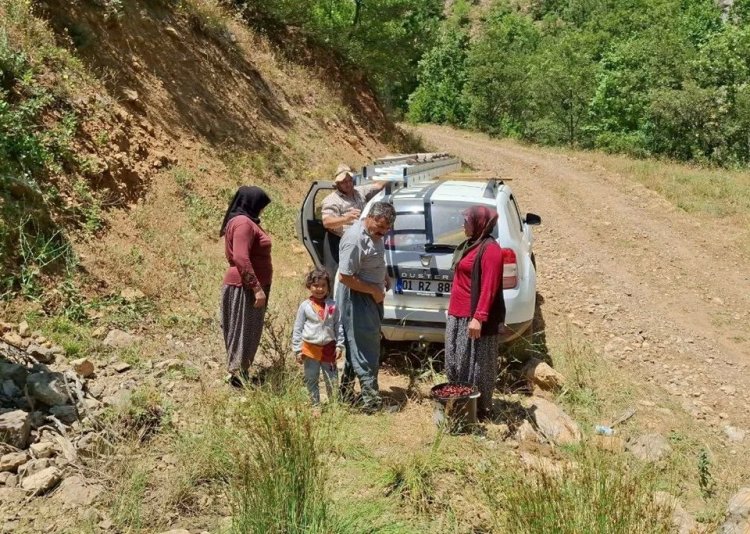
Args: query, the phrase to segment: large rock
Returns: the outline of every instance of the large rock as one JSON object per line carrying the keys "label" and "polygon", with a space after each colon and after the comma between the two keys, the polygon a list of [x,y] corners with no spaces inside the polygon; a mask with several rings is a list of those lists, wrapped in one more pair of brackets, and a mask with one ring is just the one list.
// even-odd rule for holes
{"label": "large rock", "polygon": [[747,534],[750,530],[750,487],[746,487],[740,489],[730,500],[727,509],[727,517],[720,529],[720,534]]}
{"label": "large rock", "polygon": [[671,514],[671,520],[674,534],[690,534],[695,533],[698,525],[696,521],[681,505],[675,497],[668,493],[659,491],[654,493],[654,501],[657,506],[665,510]]}
{"label": "large rock", "polygon": [[528,409],[534,420],[535,425],[538,430],[546,439],[555,444],[562,445],[575,444],[580,442],[581,438],[581,432],[579,427],[575,421],[560,408],[553,403],[545,399],[538,397],[532,397]]}
{"label": "large rock", "polygon": [[522,442],[526,442],[545,443],[544,439],[541,437],[539,435],[532,425],[528,420],[524,419],[521,423],[517,428],[515,432],[514,437],[517,441]]}
{"label": "large rock", "polygon": [[19,364],[10,362],[0,358],[0,379],[5,380],[11,379],[21,390],[26,384],[28,374],[28,370],[23,366]]}
{"label": "large rock", "polygon": [[637,458],[646,462],[656,462],[668,456],[671,452],[671,447],[663,436],[654,433],[642,435],[628,441],[625,448],[629,451]]}
{"label": "large rock", "polygon": [[31,426],[30,414],[22,410],[15,410],[10,412],[0,415],[0,441],[19,449],[25,449],[29,441]]}
{"label": "large rock", "polygon": [[65,384],[65,379],[61,373],[47,373],[41,372],[29,375],[27,382],[29,393],[36,399],[49,406],[64,405],[70,401]]}
{"label": "large rock", "polygon": [[115,348],[127,348],[143,340],[142,337],[130,334],[118,329],[111,329],[109,332],[103,342],[104,345]]}
{"label": "large rock", "polygon": [[565,377],[546,363],[536,358],[532,358],[526,365],[523,370],[524,375],[529,383],[532,390],[539,388],[545,391],[552,391],[560,389],[565,383]]}
{"label": "large rock", "polygon": [[20,486],[30,494],[35,495],[43,494],[52,489],[60,482],[61,476],[60,470],[56,467],[49,467],[23,479]]}
{"label": "large rock", "polygon": [[0,472],[11,472],[15,473],[19,467],[27,462],[28,458],[27,454],[24,452],[11,452],[0,457]]}
{"label": "large rock", "polygon": [[2,381],[0,385],[0,392],[8,398],[19,397],[23,395],[21,390],[14,381],[10,379],[7,379]]}

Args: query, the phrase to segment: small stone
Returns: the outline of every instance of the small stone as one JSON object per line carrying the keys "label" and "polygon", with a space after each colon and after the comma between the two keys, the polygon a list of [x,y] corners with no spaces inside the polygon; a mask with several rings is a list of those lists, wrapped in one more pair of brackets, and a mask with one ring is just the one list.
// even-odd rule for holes
{"label": "small stone", "polygon": [[31,344],[26,350],[29,354],[37,360],[42,363],[51,363],[55,361],[55,356],[50,349],[44,347],[40,345],[35,344]]}
{"label": "small stone", "polygon": [[17,487],[18,485],[18,476],[13,474],[9,474],[11,475],[6,478],[5,483],[6,487],[13,488]]}
{"label": "small stone", "polygon": [[625,448],[633,454],[637,458],[646,462],[657,462],[671,453],[671,448],[664,437],[659,434],[645,434],[627,442]]}
{"label": "small stone", "polygon": [[18,468],[18,474],[21,476],[29,476],[48,468],[51,464],[50,459],[46,458],[38,459],[31,460],[26,463]]}
{"label": "small stone", "polygon": [[42,372],[29,375],[27,381],[29,393],[38,400],[49,406],[62,405],[69,403],[69,398],[65,384],[65,379],[61,373],[51,373]]}
{"label": "small stone", "polygon": [[139,99],[139,95],[137,91],[132,89],[126,88],[124,89],[123,90],[123,94],[126,100],[126,101],[136,103]]}
{"label": "small stone", "polygon": [[24,338],[30,337],[31,333],[30,328],[28,322],[24,320],[18,325],[18,332],[21,337]]}
{"label": "small stone", "polygon": [[59,469],[55,467],[49,467],[41,471],[22,480],[21,487],[30,494],[35,495],[43,494],[52,489],[60,482],[61,476]]}
{"label": "small stone", "polygon": [[29,440],[31,427],[30,414],[22,410],[15,410],[0,415],[0,441],[8,444],[18,449],[25,449]]}
{"label": "small stone", "polygon": [[24,340],[18,333],[11,331],[3,334],[3,340],[7,343],[14,346],[19,347],[23,346]]}
{"label": "small stone", "polygon": [[51,442],[46,441],[32,444],[29,449],[32,455],[36,458],[49,458],[57,453],[54,444]]}
{"label": "small stone", "polygon": [[103,345],[115,348],[127,348],[143,340],[141,337],[133,335],[118,329],[111,329],[103,341]]}
{"label": "small stone", "polygon": [[4,380],[9,379],[13,381],[20,389],[24,388],[26,384],[28,374],[28,370],[23,366],[19,364],[9,362],[3,359],[0,359],[0,379]]}
{"label": "small stone", "polygon": [[92,396],[96,398],[100,398],[104,392],[105,388],[104,384],[98,383],[93,384],[88,384],[87,387],[88,391]]}
{"label": "small stone", "polygon": [[11,452],[0,457],[0,472],[16,472],[19,467],[28,461],[28,455],[24,452]]}
{"label": "small stone", "polygon": [[22,396],[22,392],[20,388],[16,385],[14,381],[10,379],[6,379],[8,380],[4,380],[0,386],[0,390],[7,398],[11,398],[18,397]]}
{"label": "small stone", "polygon": [[581,432],[576,422],[558,406],[548,400],[538,397],[532,397],[528,410],[532,416],[537,429],[541,435],[554,444],[561,445],[575,444],[581,441]]}
{"label": "small stone", "polygon": [[178,31],[172,26],[166,26],[164,29],[165,33],[166,33],[173,37],[177,39],[180,39],[181,37]]}
{"label": "small stone", "polygon": [[729,441],[737,443],[741,442],[745,439],[746,435],[746,431],[730,425],[726,425],[723,429],[725,435]]}
{"label": "small stone", "polygon": [[729,501],[727,509],[727,515],[725,521],[719,531],[722,534],[745,534],[750,531],[750,487],[746,487],[740,489]]}
{"label": "small stone", "polygon": [[69,405],[58,405],[50,408],[49,412],[63,423],[68,425],[72,424],[78,420],[78,415],[75,406]]}
{"label": "small stone", "polygon": [[92,361],[87,358],[80,358],[69,362],[74,371],[80,376],[85,378],[89,377],[95,373],[95,367]]}
{"label": "small stone", "polygon": [[668,493],[659,491],[654,493],[654,503],[660,508],[671,513],[671,521],[675,534],[690,534],[696,531],[697,523],[693,517],[684,509],[676,498]]}
{"label": "small stone", "polygon": [[102,326],[100,326],[93,330],[92,335],[93,338],[98,339],[102,339],[106,336],[108,332],[106,327]]}
{"label": "small stone", "polygon": [[63,503],[63,508],[71,508],[83,506],[91,506],[97,498],[102,494],[104,490],[103,486],[96,484],[89,484],[82,477],[74,475],[69,477],[62,481],[54,497],[57,500]]}
{"label": "small stone", "polygon": [[145,298],[145,294],[139,290],[132,288],[128,287],[121,290],[120,297],[127,302],[132,303]]}
{"label": "small stone", "polygon": [[565,377],[546,363],[533,357],[526,365],[523,370],[523,374],[532,386],[536,386],[546,391],[552,391],[560,389],[565,384]]}
{"label": "small stone", "polygon": [[122,373],[130,369],[131,367],[128,363],[120,361],[112,364],[112,368],[118,373]]}

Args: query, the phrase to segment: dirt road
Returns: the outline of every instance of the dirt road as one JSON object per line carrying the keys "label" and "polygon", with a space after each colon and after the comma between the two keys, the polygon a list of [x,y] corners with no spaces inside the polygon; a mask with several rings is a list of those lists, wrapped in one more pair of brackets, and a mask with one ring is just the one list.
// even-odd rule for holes
{"label": "dirt road", "polygon": [[582,333],[602,355],[626,371],[662,387],[692,415],[712,426],[734,425],[750,429],[750,269],[748,259],[732,248],[720,222],[710,224],[679,210],[663,198],[628,177],[609,172],[580,154],[577,158],[441,127],[427,126],[416,129],[429,147],[454,153],[476,168],[494,171],[501,178],[509,178],[522,210],[539,214],[544,222],[535,232],[541,311],[548,335],[557,335],[569,328]]}

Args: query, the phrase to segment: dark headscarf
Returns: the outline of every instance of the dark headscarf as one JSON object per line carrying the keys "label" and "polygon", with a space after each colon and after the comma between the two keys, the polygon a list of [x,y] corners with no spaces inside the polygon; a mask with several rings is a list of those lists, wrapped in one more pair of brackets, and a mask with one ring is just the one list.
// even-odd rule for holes
{"label": "dark headscarf", "polygon": [[462,258],[472,250],[480,245],[486,237],[490,236],[496,225],[498,217],[498,213],[493,209],[485,206],[477,205],[469,208],[463,213],[468,226],[469,237],[455,248],[453,259],[452,268],[454,271]]}
{"label": "dark headscarf", "polygon": [[271,201],[270,197],[260,188],[256,186],[241,186],[237,191],[226,212],[220,231],[220,237],[224,235],[226,231],[226,227],[230,220],[236,216],[241,215],[246,216],[257,224],[261,224],[259,216],[262,209],[266,207]]}

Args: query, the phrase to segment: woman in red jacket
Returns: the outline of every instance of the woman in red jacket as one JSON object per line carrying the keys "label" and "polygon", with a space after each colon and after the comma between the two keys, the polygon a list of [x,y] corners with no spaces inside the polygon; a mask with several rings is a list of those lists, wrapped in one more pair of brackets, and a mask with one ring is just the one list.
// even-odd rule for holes
{"label": "woman in red jacket", "polygon": [[256,354],[261,338],[268,297],[272,281],[271,238],[260,225],[260,215],[271,200],[261,188],[253,186],[242,186],[237,191],[225,215],[220,234],[225,240],[225,253],[229,266],[224,277],[221,295],[221,325],[227,352],[230,383],[235,386],[241,385]]}
{"label": "woman in red jacket", "polygon": [[492,396],[497,376],[497,364],[499,333],[505,319],[505,306],[502,292],[503,258],[502,249],[492,236],[498,217],[497,211],[485,206],[473,206],[464,212],[464,231],[467,239],[458,246],[454,254],[453,265],[454,275],[449,304],[445,338],[445,354],[447,377],[452,382],[464,382],[477,386],[481,394],[478,400],[478,415],[483,418],[492,417]]}

